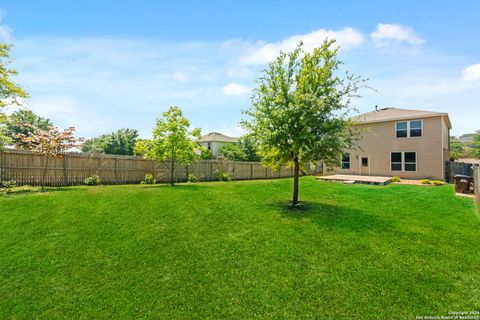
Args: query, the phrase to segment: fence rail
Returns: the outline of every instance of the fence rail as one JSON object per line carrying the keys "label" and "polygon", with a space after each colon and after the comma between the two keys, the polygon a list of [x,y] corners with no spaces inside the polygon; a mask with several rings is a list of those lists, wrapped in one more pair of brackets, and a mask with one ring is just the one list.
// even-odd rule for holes
{"label": "fence rail", "polygon": [[[144,178],[145,174],[152,174],[158,182],[168,182],[170,178],[171,161],[159,162],[140,158],[142,157],[72,153],[65,155],[61,158],[50,158],[48,163],[45,184],[51,186],[82,185],[85,179],[95,173],[102,179],[102,183],[109,184],[119,184],[138,183]],[[234,180],[272,179],[294,176],[292,168],[284,166],[277,171],[264,167],[258,162],[244,162],[220,160],[198,160],[189,165],[175,164],[174,178],[176,182],[186,181],[189,174],[194,174],[199,181],[208,181],[217,180],[216,172],[220,170],[229,173]],[[27,151],[19,150],[5,150],[0,152],[0,180],[15,180],[18,185],[40,185],[46,160],[41,155]],[[318,167],[308,173],[316,174]]]}

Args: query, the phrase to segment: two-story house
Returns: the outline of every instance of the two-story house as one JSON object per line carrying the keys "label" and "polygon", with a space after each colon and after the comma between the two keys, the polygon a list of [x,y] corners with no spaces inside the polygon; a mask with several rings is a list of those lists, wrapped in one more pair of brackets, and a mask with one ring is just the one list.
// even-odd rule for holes
{"label": "two-story house", "polygon": [[452,127],[447,113],[393,108],[384,108],[356,116],[352,119],[357,123],[356,128],[360,129],[361,138],[358,143],[358,147],[343,155],[341,167],[334,170],[338,173],[345,174],[384,176],[397,176],[408,179],[445,179],[445,161],[449,161],[449,132]]}
{"label": "two-story house", "polygon": [[238,144],[240,138],[234,137],[230,137],[217,132],[212,132],[202,136],[200,139],[199,144],[211,152],[214,157],[217,157],[222,146],[229,143],[232,144]]}

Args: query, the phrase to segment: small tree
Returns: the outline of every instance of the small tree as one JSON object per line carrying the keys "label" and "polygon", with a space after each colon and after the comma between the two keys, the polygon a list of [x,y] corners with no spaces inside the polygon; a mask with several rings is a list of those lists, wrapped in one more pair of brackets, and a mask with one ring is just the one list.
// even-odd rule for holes
{"label": "small tree", "polygon": [[[76,146],[81,139],[74,138],[73,133],[75,130],[72,126],[62,131],[57,128],[52,127],[47,130],[39,128],[31,128],[33,133],[28,135],[22,134],[18,134],[19,142],[19,147],[41,154],[44,158],[44,167],[41,184],[41,189],[43,192],[45,185],[45,181],[48,164],[50,158],[62,158],[64,153],[68,150]],[[29,123],[24,125],[27,126],[32,127]]]}
{"label": "small tree", "polygon": [[135,145],[135,154],[143,154],[145,158],[153,160],[158,160],[162,161],[167,159],[171,161],[170,176],[170,183],[174,186],[174,172],[176,163],[189,164],[198,156],[196,151],[203,149],[198,143],[200,136],[200,129],[194,129],[190,131],[190,121],[184,117],[180,108],[176,106],[171,106],[163,115],[163,119],[159,118],[153,131],[153,140],[141,140]]}
{"label": "small tree", "polygon": [[365,80],[348,74],[343,79],[336,75],[341,63],[337,58],[338,48],[332,48],[335,40],[326,40],[321,46],[308,53],[303,50],[301,42],[291,54],[281,53],[263,72],[263,76],[258,79],[258,86],[253,93],[251,107],[243,112],[251,118],[242,122],[242,126],[249,131],[258,143],[260,155],[264,164],[277,169],[286,164],[294,167],[294,178],[292,206],[298,206],[299,179],[300,165],[322,161],[327,165],[338,166],[342,152],[354,146],[357,135],[350,128],[353,123],[347,118],[352,98],[358,96],[357,92]]}
{"label": "small tree", "polygon": [[228,160],[237,161],[245,161],[246,157],[245,153],[241,150],[239,148],[237,145],[230,143],[226,143],[220,148],[219,153],[222,157]]}
{"label": "small tree", "polygon": [[11,45],[0,43],[0,150],[3,146],[11,141],[6,133],[5,124],[7,120],[7,117],[5,113],[5,108],[9,105],[16,105],[20,106],[22,103],[21,98],[28,98],[28,94],[17,84],[10,79],[19,73],[17,71],[9,66],[12,62],[10,55]]}

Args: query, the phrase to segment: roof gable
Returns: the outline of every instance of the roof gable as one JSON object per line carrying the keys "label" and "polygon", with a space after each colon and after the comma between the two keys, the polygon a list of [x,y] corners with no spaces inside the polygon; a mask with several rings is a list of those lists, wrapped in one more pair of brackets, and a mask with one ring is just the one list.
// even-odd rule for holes
{"label": "roof gable", "polygon": [[365,113],[352,117],[351,119],[359,123],[370,123],[391,121],[411,119],[415,119],[433,117],[445,117],[448,128],[452,128],[451,123],[449,118],[448,113],[437,112],[408,109],[404,109],[389,107],[391,108],[384,108],[376,110],[371,112]]}

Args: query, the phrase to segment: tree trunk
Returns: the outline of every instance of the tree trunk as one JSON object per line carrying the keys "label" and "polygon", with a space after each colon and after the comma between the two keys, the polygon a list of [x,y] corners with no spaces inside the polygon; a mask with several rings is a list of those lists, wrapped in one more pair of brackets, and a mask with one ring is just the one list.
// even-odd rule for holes
{"label": "tree trunk", "polygon": [[175,165],[175,161],[172,157],[171,162],[171,166],[170,179],[170,183],[173,187],[174,183],[174,171]]}
{"label": "tree trunk", "polygon": [[295,156],[294,159],[294,182],[293,191],[292,206],[294,206],[298,205],[299,182],[299,171],[300,169],[299,164],[299,160],[297,156]]}
{"label": "tree trunk", "polygon": [[47,156],[46,155],[45,164],[44,170],[41,183],[41,189],[42,193],[44,191],[45,181],[47,170],[49,157]]}

